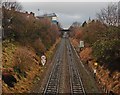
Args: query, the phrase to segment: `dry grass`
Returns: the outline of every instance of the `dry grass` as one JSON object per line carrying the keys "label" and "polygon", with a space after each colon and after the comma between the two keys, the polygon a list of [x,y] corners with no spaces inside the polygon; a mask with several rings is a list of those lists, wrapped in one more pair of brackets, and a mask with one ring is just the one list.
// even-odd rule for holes
{"label": "dry grass", "polygon": [[[12,74],[17,81],[17,83],[15,83],[14,87],[10,87],[5,83],[3,82],[5,81],[2,81],[3,85],[2,86],[3,89],[2,89],[4,93],[21,93],[30,91],[30,90],[32,87],[36,82],[35,83],[37,76],[39,76],[43,71],[44,73],[44,71],[41,65],[39,56],[37,56],[33,48],[29,46],[27,46],[27,47],[14,44],[15,49],[14,47],[13,51],[11,51],[11,45],[7,45],[4,50],[3,55],[3,65],[5,69],[6,67],[5,72],[6,70],[8,74]],[[53,54],[53,52],[52,52],[55,48],[58,43],[59,43],[60,39],[58,39],[55,44],[51,47],[49,51],[46,52],[47,57],[51,58]],[[13,72],[12,73],[8,72],[8,68],[12,68],[13,70]]]}
{"label": "dry grass", "polygon": [[[120,76],[120,72],[116,71],[111,75],[109,70],[104,68],[105,67],[100,66],[99,65],[97,69],[97,73],[96,76],[97,74],[97,79],[101,82],[100,85],[102,85],[109,91],[113,91],[115,93],[120,93],[120,89],[119,91],[120,87],[120,81],[119,83]],[[86,61],[90,59],[91,58],[92,58],[91,54],[92,52],[92,48],[89,48],[87,47],[83,49],[84,50],[80,52],[79,55],[82,61]],[[91,69],[95,68],[93,64],[94,64],[95,60],[95,59],[92,60],[88,62],[89,67],[93,68]],[[77,42],[74,41],[78,41],[74,39],[70,41],[72,42],[75,47]]]}
{"label": "dry grass", "polygon": [[87,60],[91,59],[91,55],[92,49],[90,48],[85,48],[84,50],[79,53],[81,54],[79,54],[82,61],[89,61]]}
{"label": "dry grass", "polygon": [[[7,92],[11,93],[10,92],[18,93],[21,92],[25,92],[29,90],[33,81],[34,78],[40,69],[41,65],[39,63],[40,59],[39,58],[35,53],[33,50],[33,49],[26,47],[21,47],[16,45],[12,43],[11,44],[7,44],[7,45],[8,46],[4,47],[3,52],[3,57],[2,57],[4,69],[3,73],[4,72],[8,72],[6,73],[11,74],[17,79],[17,82],[12,89],[11,87],[7,87],[9,86],[3,82],[3,92],[7,93]],[[12,71],[14,72],[10,73],[7,69],[11,68],[14,70]]]}

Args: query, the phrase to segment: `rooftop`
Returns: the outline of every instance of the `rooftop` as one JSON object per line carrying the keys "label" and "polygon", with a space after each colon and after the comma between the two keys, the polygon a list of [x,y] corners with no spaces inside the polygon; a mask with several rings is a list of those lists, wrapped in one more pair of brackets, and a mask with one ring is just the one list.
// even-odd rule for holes
{"label": "rooftop", "polygon": [[37,16],[40,17],[56,17],[58,16],[54,13],[50,13],[52,14],[45,14],[41,16]]}

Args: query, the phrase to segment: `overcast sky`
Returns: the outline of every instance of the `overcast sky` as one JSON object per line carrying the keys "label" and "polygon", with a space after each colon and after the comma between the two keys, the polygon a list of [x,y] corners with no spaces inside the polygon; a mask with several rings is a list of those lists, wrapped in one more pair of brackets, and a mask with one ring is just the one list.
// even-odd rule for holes
{"label": "overcast sky", "polygon": [[[89,17],[92,19],[96,17],[96,13],[101,11],[99,10],[106,7],[107,7],[110,2],[74,2],[76,3],[72,2],[65,2],[67,3],[63,2],[64,3],[60,2],[55,2],[57,3],[51,2],[22,2],[23,10],[30,12],[34,12],[36,16],[37,15],[42,15],[46,13],[56,13],[58,17],[58,20],[64,28],[68,28],[73,22],[77,21],[81,23],[84,23],[82,22],[89,19]],[[40,11],[37,10],[39,9]]]}

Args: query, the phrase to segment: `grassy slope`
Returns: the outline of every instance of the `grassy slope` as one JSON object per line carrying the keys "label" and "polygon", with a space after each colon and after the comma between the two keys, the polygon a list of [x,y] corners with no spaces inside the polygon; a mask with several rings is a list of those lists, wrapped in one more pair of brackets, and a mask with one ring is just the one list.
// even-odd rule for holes
{"label": "grassy slope", "polygon": [[[32,47],[21,46],[19,43],[14,42],[10,42],[6,40],[7,41],[3,42],[3,55],[2,59],[3,63],[3,74],[13,75],[14,77],[15,79],[16,77],[17,83],[15,83],[14,87],[10,87],[3,81],[2,80],[3,86],[3,92],[6,93],[17,93],[28,92],[32,86],[35,82],[35,81],[40,79],[37,79],[38,75],[44,71],[44,70],[40,62],[40,57],[36,55],[36,54]],[[50,59],[53,53],[52,51],[54,50],[56,45],[59,41],[58,39],[55,44],[51,47],[49,51],[46,52],[46,54],[48,58],[48,60]],[[11,69],[12,69],[12,71],[8,70]],[[19,67],[20,71],[18,69]]]}
{"label": "grassy slope", "polygon": [[[120,73],[117,71],[116,71],[111,75],[109,75],[110,71],[100,66],[98,66],[97,71],[97,77],[100,83],[100,86],[104,86],[109,92],[110,90],[113,91],[115,93],[120,93],[120,89],[119,91],[120,85],[119,81],[120,75]],[[80,55],[82,61],[86,62],[88,58],[89,59],[91,56],[91,48],[86,48],[82,51],[81,51],[79,55]],[[95,68],[93,64],[94,64],[94,60],[92,60],[88,62],[89,67],[93,69]],[[77,40],[73,39],[71,41],[75,47],[79,45],[78,44]]]}

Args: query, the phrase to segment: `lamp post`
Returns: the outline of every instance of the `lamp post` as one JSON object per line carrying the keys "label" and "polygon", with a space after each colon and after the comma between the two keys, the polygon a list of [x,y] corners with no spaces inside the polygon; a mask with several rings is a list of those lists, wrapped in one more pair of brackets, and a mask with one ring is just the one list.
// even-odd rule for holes
{"label": "lamp post", "polygon": [[40,9],[38,9],[38,17],[40,14],[39,15]]}

